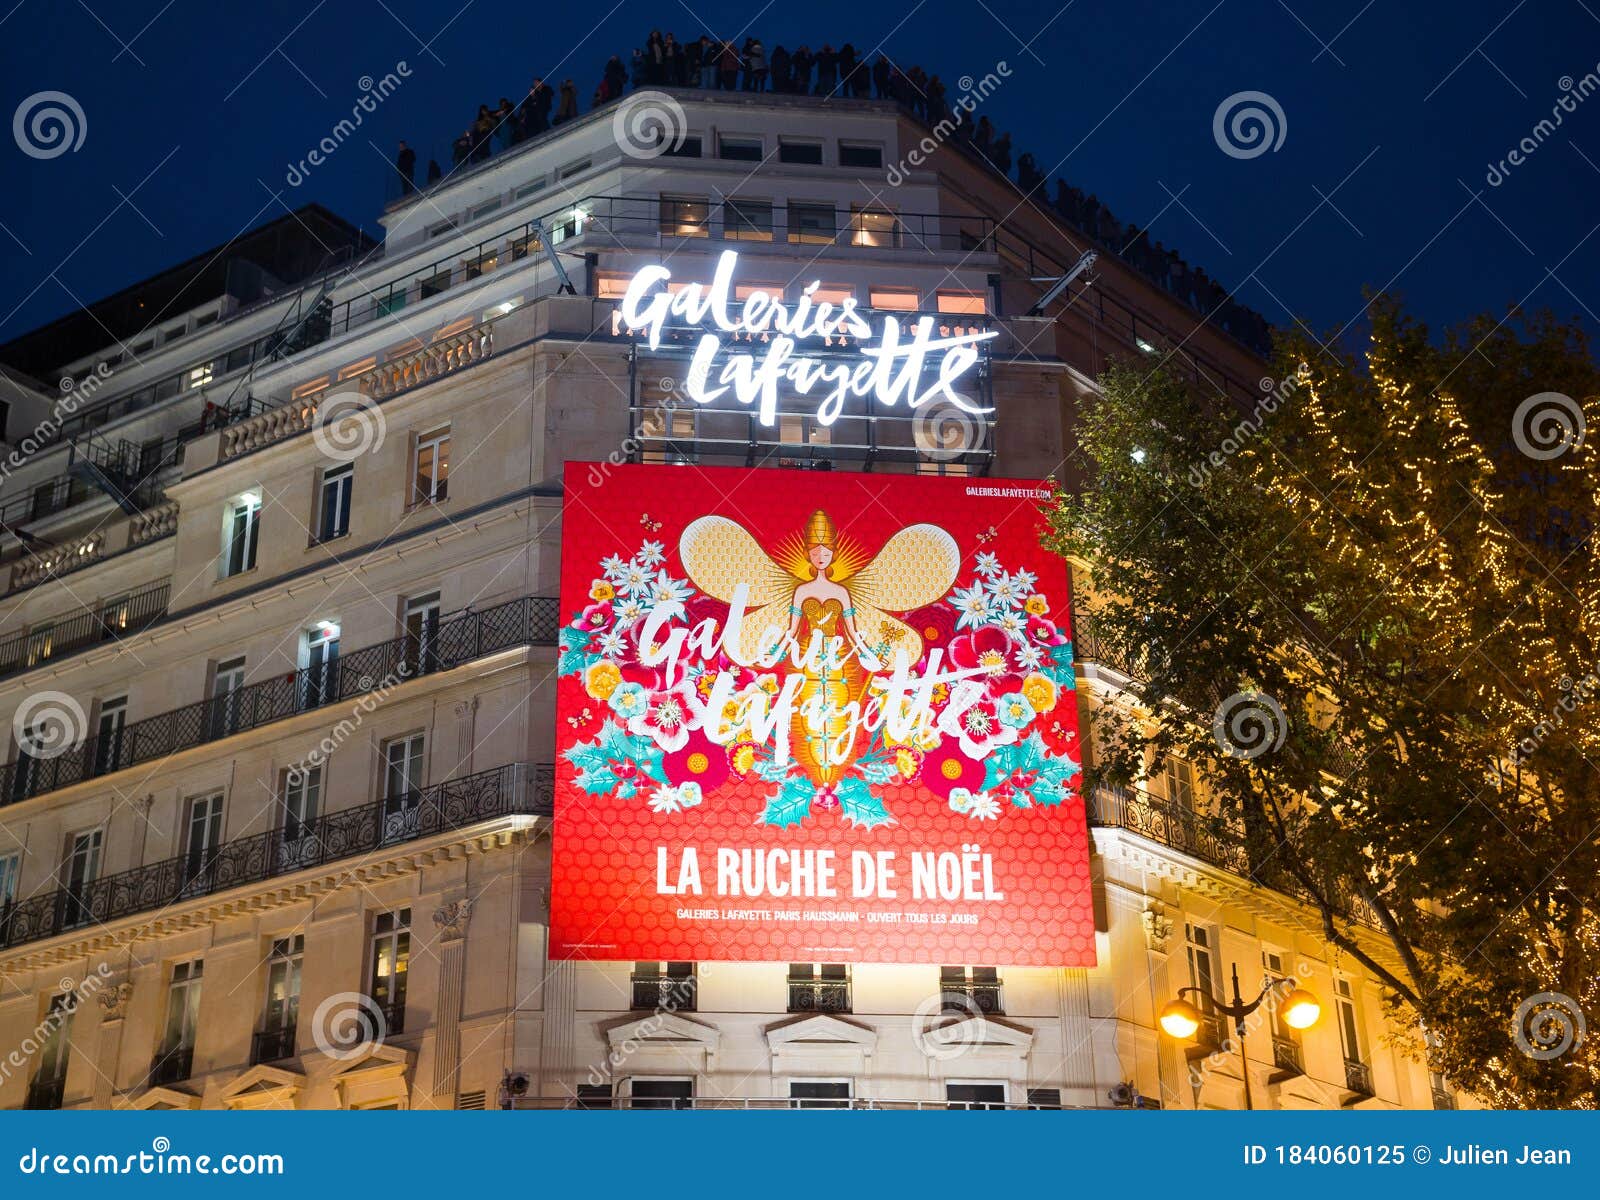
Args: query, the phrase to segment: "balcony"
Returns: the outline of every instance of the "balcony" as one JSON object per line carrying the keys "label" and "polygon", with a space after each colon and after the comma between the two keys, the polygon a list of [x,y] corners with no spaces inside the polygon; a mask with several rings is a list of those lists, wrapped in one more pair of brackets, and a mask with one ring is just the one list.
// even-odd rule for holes
{"label": "balcony", "polygon": [[64,1096],[65,1078],[64,1074],[60,1076],[44,1077],[36,1077],[29,1084],[23,1107],[28,1110],[56,1110],[61,1108]]}
{"label": "balcony", "polygon": [[377,1005],[382,1020],[381,1029],[381,1036],[386,1038],[404,1034],[406,1006],[403,997],[397,1001],[386,1004]]}
{"label": "balcony", "polygon": [[791,1013],[849,1013],[851,1009],[850,983],[846,980],[792,979],[788,980],[788,1002],[787,1011]]}
{"label": "balcony", "polygon": [[181,1044],[158,1052],[148,1074],[148,1085],[152,1087],[168,1086],[186,1081],[192,1076],[193,1046]]}
{"label": "balcony", "polygon": [[645,1011],[686,1012],[696,1011],[697,997],[697,982],[694,976],[636,975],[631,978],[631,1009]]}
{"label": "balcony", "polygon": [[1001,985],[997,982],[974,982],[962,983],[943,981],[940,986],[944,1013],[959,1016],[970,1015],[974,1009],[985,1016],[1003,1015],[1001,995]]}
{"label": "balcony", "polygon": [[1431,1089],[1432,1105],[1435,1110],[1446,1111],[1456,1110],[1458,1106],[1455,1095],[1446,1088],[1435,1086]]}
{"label": "balcony", "polygon": [[10,676],[89,647],[115,641],[141,632],[166,617],[171,583],[164,580],[102,603],[95,609],[52,625],[13,635],[0,641],[0,678]]}
{"label": "balcony", "polygon": [[1302,1048],[1298,1042],[1275,1034],[1272,1039],[1274,1065],[1280,1071],[1296,1075],[1304,1074],[1303,1055]]}
{"label": "balcony", "polygon": [[1375,1095],[1370,1065],[1358,1060],[1346,1058],[1344,1062],[1346,1087],[1349,1091],[1363,1097]]}
{"label": "balcony", "polygon": [[258,1031],[252,1036],[251,1066],[282,1061],[295,1056],[297,1045],[297,1026],[292,1024],[283,1027]]}
{"label": "balcony", "polygon": [[514,815],[549,816],[553,809],[554,767],[510,764],[424,788],[401,818],[383,801],[329,813],[297,826],[292,837],[280,828],[222,843],[198,879],[189,856],[171,858],[87,883],[15,901],[0,911],[0,947],[9,948],[48,938],[90,924],[98,926],[186,901],[373,852],[382,847],[459,830],[478,823]]}
{"label": "balcony", "polygon": [[10,804],[183,751],[322,707],[353,700],[378,688],[390,688],[410,679],[455,668],[476,659],[518,646],[554,644],[559,624],[559,601],[548,597],[523,597],[477,612],[468,612],[441,620],[425,638],[402,637],[354,651],[336,660],[337,670],[318,667],[288,673],[127,725],[109,739],[92,738],[52,759],[23,757],[0,768],[0,805]]}

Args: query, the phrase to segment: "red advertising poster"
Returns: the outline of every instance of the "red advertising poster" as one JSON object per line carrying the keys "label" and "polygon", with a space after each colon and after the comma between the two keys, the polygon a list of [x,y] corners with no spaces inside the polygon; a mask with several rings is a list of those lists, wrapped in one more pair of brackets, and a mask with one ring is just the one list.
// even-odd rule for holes
{"label": "red advertising poster", "polygon": [[1081,795],[1066,564],[1040,547],[1039,485],[1026,481],[834,472],[569,463],[563,521],[551,953],[554,957],[659,961],[799,961],[1077,966],[1094,964],[1088,837]]}

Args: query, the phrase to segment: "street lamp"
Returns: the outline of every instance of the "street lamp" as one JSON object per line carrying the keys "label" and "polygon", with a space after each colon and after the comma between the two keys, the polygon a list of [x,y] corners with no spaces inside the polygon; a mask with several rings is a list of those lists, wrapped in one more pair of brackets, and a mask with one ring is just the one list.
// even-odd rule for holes
{"label": "street lamp", "polygon": [[1190,991],[1202,997],[1210,1009],[1233,1020],[1240,1053],[1246,1109],[1252,1108],[1248,1062],[1245,1050],[1246,1019],[1261,1007],[1267,998],[1286,986],[1290,989],[1281,1001],[1281,1013],[1285,1023],[1296,1030],[1311,1028],[1320,1017],[1321,1003],[1311,991],[1294,986],[1293,980],[1282,978],[1269,980],[1254,1001],[1245,1004],[1241,995],[1236,962],[1232,967],[1232,1003],[1224,1003],[1198,987],[1181,987],[1177,997],[1164,1006],[1157,1020],[1165,1033],[1180,1041],[1190,1040],[1199,1029],[1202,1018],[1199,1008],[1182,997]]}

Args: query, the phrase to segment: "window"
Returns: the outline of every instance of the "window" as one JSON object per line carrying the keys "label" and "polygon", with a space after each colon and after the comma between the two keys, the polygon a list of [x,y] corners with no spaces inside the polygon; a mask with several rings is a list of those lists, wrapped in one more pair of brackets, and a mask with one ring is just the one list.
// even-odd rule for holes
{"label": "window", "polygon": [[213,677],[209,717],[210,737],[217,738],[230,735],[241,728],[242,705],[241,701],[245,675],[245,659],[240,657],[218,663]]}
{"label": "window", "polygon": [[693,1107],[693,1080],[681,1078],[673,1079],[650,1079],[636,1078],[630,1081],[630,1096],[629,1107],[639,1109],[688,1109]]}
{"label": "window", "polygon": [[814,165],[822,165],[822,143],[815,141],[795,141],[784,138],[779,141],[779,160],[783,163]]}
{"label": "window", "polygon": [[383,841],[388,842],[412,837],[417,831],[423,772],[424,737],[420,733],[386,742],[383,748]]}
{"label": "window", "polygon": [[421,281],[419,287],[419,299],[426,300],[442,293],[450,288],[451,280],[451,270],[447,268]]}
{"label": "window", "polygon": [[636,962],[631,981],[631,1008],[635,1010],[684,1011],[695,1011],[697,1003],[697,984],[694,962]]}
{"label": "window", "polygon": [[702,198],[671,197],[663,196],[660,201],[659,228],[662,236],[683,237],[709,237],[709,202]]}
{"label": "window", "polygon": [[404,665],[408,674],[424,674],[438,669],[438,644],[441,609],[439,592],[432,592],[406,599],[402,620],[405,645]]}
{"label": "window", "polygon": [[1354,984],[1349,978],[1340,976],[1334,979],[1335,1008],[1346,1072],[1346,1085],[1349,1091],[1364,1095],[1374,1094],[1370,1068],[1364,1060],[1358,1008]]}
{"label": "window", "polygon": [[262,1028],[255,1036],[252,1057],[253,1063],[272,1062],[291,1057],[295,1054],[304,947],[304,934],[297,934],[272,941],[268,959],[266,997]]}
{"label": "window", "polygon": [[945,1005],[944,1011],[969,1016],[974,1014],[997,1015],[1002,1013],[1000,985],[997,967],[959,967],[945,966],[940,969],[941,992]]}
{"label": "window", "polygon": [[1196,1005],[1201,1014],[1201,1022],[1196,1038],[1200,1045],[1214,1046],[1220,1044],[1220,1031],[1212,1009],[1217,993],[1216,986],[1217,974],[1214,956],[1214,933],[1208,927],[1186,921],[1185,928],[1186,954],[1190,986],[1199,989],[1201,994]]}
{"label": "window", "polygon": [[703,157],[703,149],[702,138],[698,136],[685,136],[675,143],[668,143],[667,147],[661,152],[662,156],[699,158]]}
{"label": "window", "polygon": [[[1267,1001],[1272,1018],[1272,1040],[1275,1068],[1299,1074],[1304,1070],[1300,1031],[1287,1023],[1282,1005],[1289,989],[1279,986],[1273,990]],[[1263,948],[1262,955],[1265,974],[1273,981],[1289,980],[1293,977],[1288,964],[1288,957],[1281,952]]]}
{"label": "window", "polygon": [[646,448],[642,449],[641,460],[647,463],[689,464],[696,460],[695,446],[697,413],[693,410],[675,409],[665,411],[657,409],[648,413],[640,423],[641,440]]}
{"label": "window", "polygon": [[758,137],[731,137],[725,136],[719,139],[719,155],[723,160],[751,161],[760,162],[763,157],[762,140]]}
{"label": "window", "polygon": [[279,870],[292,870],[315,864],[318,860],[317,821],[321,811],[322,766],[310,766],[285,769],[282,775],[280,789],[283,816],[279,860]]}
{"label": "window", "polygon": [[203,975],[203,962],[198,959],[174,965],[168,991],[165,1023],[161,1045],[150,1074],[151,1083],[158,1086],[182,1081],[190,1077],[197,1028]]}
{"label": "window", "polygon": [[371,954],[371,970],[369,995],[383,1013],[385,1022],[379,1036],[403,1033],[407,971],[410,947],[410,908],[380,914],[375,918]]}
{"label": "window", "polygon": [[901,230],[897,217],[890,212],[853,206],[851,225],[851,246],[882,248],[899,248],[901,240]]}
{"label": "window", "polygon": [[188,371],[186,375],[186,389],[194,390],[212,382],[214,377],[214,363],[205,363]]}
{"label": "window", "polygon": [[63,992],[52,997],[43,1024],[46,1032],[35,1072],[29,1088],[25,1106],[30,1109],[60,1109],[62,1101],[71,1045],[71,1026],[76,1007],[76,998],[72,992]]}
{"label": "window", "polygon": [[302,634],[301,671],[299,677],[299,702],[302,709],[314,708],[337,699],[340,694],[339,673],[340,625],[330,621],[322,621]]}
{"label": "window", "polygon": [[245,493],[229,503],[224,521],[223,579],[254,569],[256,564],[260,519],[261,497],[254,493]]}
{"label": "window", "polygon": [[839,165],[843,167],[864,168],[881,168],[883,164],[882,151],[881,147],[841,142],[839,146]]}
{"label": "window", "polygon": [[123,695],[101,701],[98,724],[94,730],[94,774],[103,774],[121,769],[126,756],[123,732],[128,724],[128,698]]}
{"label": "window", "polygon": [[1195,784],[1192,764],[1185,760],[1169,756],[1164,762],[1162,770],[1162,782],[1163,796],[1169,805],[1190,812],[1195,811]]}
{"label": "window", "polygon": [[948,1107],[962,1109],[983,1109],[1004,1108],[1006,1104],[1006,1084],[999,1082],[948,1082],[946,1086],[946,1099]]}
{"label": "window", "polygon": [[209,796],[193,798],[188,801],[184,833],[183,871],[184,875],[183,895],[199,895],[211,889],[212,869],[222,836],[223,800],[221,793]]}
{"label": "window", "polygon": [[843,964],[809,963],[790,963],[788,979],[788,1011],[846,1013],[851,1011],[850,990],[848,968]]}
{"label": "window", "polygon": [[874,287],[869,289],[869,308],[895,311],[914,312],[918,310],[920,302],[919,293],[913,289]]}
{"label": "window", "polygon": [[79,927],[92,919],[94,906],[92,888],[99,876],[103,841],[103,830],[94,829],[69,836],[61,878],[65,885],[60,894],[62,907],[60,924],[63,929]]}
{"label": "window", "polygon": [[326,541],[345,536],[349,533],[353,486],[353,464],[347,463],[324,471],[321,484],[318,526],[318,541]]}
{"label": "window", "polygon": [[496,198],[476,207],[471,210],[471,219],[477,220],[499,210],[503,204],[503,199]]}
{"label": "window", "polygon": [[614,1107],[612,1086],[608,1084],[597,1085],[591,1084],[578,1084],[576,1091],[576,1108],[596,1110],[601,1109],[610,1109]]}
{"label": "window", "polygon": [[592,164],[592,159],[584,159],[561,167],[558,173],[558,179],[563,180],[571,178],[588,169]]}
{"label": "window", "polygon": [[464,280],[471,280],[493,271],[497,265],[498,257],[495,252],[487,252],[474,259],[468,260],[463,263],[463,274]]}
{"label": "window", "polygon": [[939,291],[937,295],[937,311],[942,314],[959,315],[984,315],[986,311],[986,301],[983,293],[973,292]]}
{"label": "window", "polygon": [[440,503],[447,498],[450,445],[450,430],[445,428],[426,433],[417,438],[414,460],[412,504]]}
{"label": "window", "polygon": [[792,1108],[850,1108],[851,1086],[850,1080],[790,1080],[789,1092]]}
{"label": "window", "polygon": [[733,240],[771,241],[773,224],[771,202],[732,199],[724,201],[722,208],[723,215],[724,237]]}
{"label": "window", "polygon": [[837,223],[835,209],[830,205],[791,203],[788,208],[788,235],[790,241],[815,244],[828,244],[833,242],[837,235]]}

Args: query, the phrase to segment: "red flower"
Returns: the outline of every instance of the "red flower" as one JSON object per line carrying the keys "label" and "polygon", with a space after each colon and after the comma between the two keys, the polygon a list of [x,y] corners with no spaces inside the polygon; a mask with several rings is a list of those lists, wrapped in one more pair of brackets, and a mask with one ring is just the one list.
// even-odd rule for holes
{"label": "red flower", "polygon": [[694,731],[683,747],[664,756],[662,765],[668,780],[675,786],[691,781],[699,783],[703,792],[709,793],[727,779],[730,770],[727,749],[716,744],[702,732]]}
{"label": "red flower", "polygon": [[950,663],[961,670],[984,669],[985,675],[972,677],[986,684],[989,695],[996,697],[1020,689],[1022,672],[1014,657],[1015,645],[1004,631],[992,626],[982,626],[949,642],[948,653]]}
{"label": "red flower", "polygon": [[920,608],[907,613],[904,621],[923,641],[925,653],[934,649],[945,649],[955,632],[955,613],[948,605],[943,603]]}
{"label": "red flower", "polygon": [[1037,645],[1048,646],[1063,644],[1068,640],[1058,629],[1053,622],[1038,616],[1033,616],[1026,622],[1026,635],[1029,641]]}
{"label": "red flower", "polygon": [[608,602],[596,602],[584,608],[575,624],[580,628],[590,631],[602,631],[610,627],[614,618],[613,606]]}
{"label": "red flower", "polygon": [[961,787],[976,790],[981,788],[985,773],[983,764],[962,754],[951,739],[928,753],[923,762],[920,775],[921,782],[947,800],[952,788]]}

